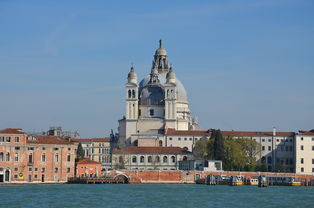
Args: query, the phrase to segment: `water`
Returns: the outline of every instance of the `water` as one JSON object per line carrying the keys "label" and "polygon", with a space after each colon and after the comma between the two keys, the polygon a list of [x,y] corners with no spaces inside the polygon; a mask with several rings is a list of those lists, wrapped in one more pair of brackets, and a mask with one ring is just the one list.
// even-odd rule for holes
{"label": "water", "polygon": [[223,186],[192,185],[184,184],[97,184],[93,185],[77,184],[67,184],[63,185],[22,185],[0,186],[0,208],[16,207],[39,208],[62,207],[88,207],[92,208],[97,207],[137,207],[141,208],[164,207],[178,207],[182,208],[187,207],[253,207],[314,207],[314,187],[282,187],[276,186],[264,188],[260,188],[251,186],[243,186],[239,187]]}

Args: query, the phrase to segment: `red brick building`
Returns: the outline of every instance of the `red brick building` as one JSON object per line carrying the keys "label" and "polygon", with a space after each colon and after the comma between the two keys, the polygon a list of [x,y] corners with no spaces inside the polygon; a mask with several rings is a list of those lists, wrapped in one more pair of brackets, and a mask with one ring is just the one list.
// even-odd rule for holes
{"label": "red brick building", "polygon": [[94,161],[88,158],[84,158],[76,163],[76,176],[79,177],[96,177],[101,176],[102,164],[99,162]]}
{"label": "red brick building", "polygon": [[0,183],[51,183],[66,182],[68,177],[73,177],[74,175],[75,156],[77,146],[66,140],[61,137],[40,135],[27,135],[20,129],[9,128],[9,129],[0,130]]}

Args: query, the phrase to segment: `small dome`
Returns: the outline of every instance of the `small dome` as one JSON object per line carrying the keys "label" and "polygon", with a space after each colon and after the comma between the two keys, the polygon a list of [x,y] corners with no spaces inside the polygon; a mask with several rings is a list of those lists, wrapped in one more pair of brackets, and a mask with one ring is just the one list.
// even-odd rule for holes
{"label": "small dome", "polygon": [[176,76],[171,67],[168,73],[167,72],[166,79],[167,81],[165,82],[170,83],[175,83],[176,81]]}
{"label": "small dome", "polygon": [[148,85],[144,87],[141,92],[140,95],[139,102],[140,100],[140,105],[164,105],[164,90],[158,85]]}
{"label": "small dome", "polygon": [[158,48],[155,53],[156,56],[167,56],[167,54],[166,50],[162,48]]}
{"label": "small dome", "polygon": [[133,67],[131,67],[131,69],[129,73],[128,74],[128,82],[131,83],[136,83],[137,81],[137,76],[135,72]]}

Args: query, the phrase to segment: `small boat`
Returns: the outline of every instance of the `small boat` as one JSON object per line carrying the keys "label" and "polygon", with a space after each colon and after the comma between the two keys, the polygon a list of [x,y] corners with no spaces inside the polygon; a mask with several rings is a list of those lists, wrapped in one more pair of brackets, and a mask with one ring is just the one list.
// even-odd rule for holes
{"label": "small boat", "polygon": [[244,182],[245,185],[258,185],[258,179],[250,178],[249,179],[245,179]]}
{"label": "small boat", "polygon": [[231,176],[230,181],[230,185],[233,186],[240,186],[244,184],[243,181],[242,177],[238,176]]}
{"label": "small boat", "polygon": [[221,185],[228,185],[230,182],[230,177],[228,176],[222,175],[218,175],[216,178],[216,184]]}

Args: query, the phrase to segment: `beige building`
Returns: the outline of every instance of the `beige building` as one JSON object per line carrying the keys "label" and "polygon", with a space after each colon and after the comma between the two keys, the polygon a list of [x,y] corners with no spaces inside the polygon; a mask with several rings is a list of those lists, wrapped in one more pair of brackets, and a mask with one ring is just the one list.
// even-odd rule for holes
{"label": "beige building", "polygon": [[248,138],[253,140],[260,144],[261,148],[257,156],[257,161],[263,164],[267,167],[268,171],[275,171],[280,168],[286,172],[295,172],[295,162],[294,158],[295,144],[295,132],[278,132],[274,128],[272,132],[264,132],[242,131],[222,131],[222,135],[226,138],[230,137],[239,138]]}
{"label": "beige building", "polygon": [[84,151],[84,156],[85,158],[89,158],[94,161],[100,162],[101,163],[103,168],[107,169],[111,168],[111,138],[101,138],[81,139],[72,139],[71,137],[70,141],[75,143],[78,145],[80,142],[82,146]]}
{"label": "beige building", "polygon": [[300,132],[297,136],[296,134],[295,143],[295,158],[296,164],[295,162],[296,173],[307,174],[314,174],[314,131],[312,130],[310,131],[300,131]]}
{"label": "beige building", "polygon": [[114,149],[113,153],[112,164],[113,168],[116,169],[142,170],[179,170],[179,161],[188,160],[192,158],[192,152],[185,151],[178,147],[142,147],[130,146],[120,149]]}

